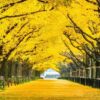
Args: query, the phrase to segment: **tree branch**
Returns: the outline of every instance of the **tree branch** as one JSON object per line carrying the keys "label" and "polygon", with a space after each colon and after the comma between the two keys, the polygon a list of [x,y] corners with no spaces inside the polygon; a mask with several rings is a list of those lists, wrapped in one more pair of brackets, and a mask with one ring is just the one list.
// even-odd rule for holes
{"label": "tree branch", "polygon": [[1,17],[0,16],[0,20],[8,18],[14,18],[21,17],[34,14],[41,12],[47,11],[45,10],[38,10],[38,11],[26,13],[24,14],[12,15],[8,15]]}
{"label": "tree branch", "polygon": [[17,4],[23,3],[24,2],[28,0],[19,0],[21,1],[14,2],[7,4],[4,5],[0,7],[1,11],[1,13],[5,12],[7,10],[11,7],[12,7]]}

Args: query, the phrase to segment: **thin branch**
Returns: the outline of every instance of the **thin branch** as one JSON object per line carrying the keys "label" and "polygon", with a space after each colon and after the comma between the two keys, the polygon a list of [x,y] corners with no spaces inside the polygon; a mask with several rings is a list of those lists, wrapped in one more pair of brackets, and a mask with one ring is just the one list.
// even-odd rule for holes
{"label": "thin branch", "polygon": [[16,23],[12,26],[7,28],[9,29],[6,31],[6,34],[9,34],[12,30],[16,28],[18,24]]}
{"label": "thin branch", "polygon": [[14,18],[21,17],[34,14],[41,12],[47,11],[45,10],[38,10],[38,11],[26,13],[24,14],[12,15],[8,15],[1,17],[0,16],[0,20],[8,18]]}
{"label": "thin branch", "polygon": [[39,2],[44,3],[48,3],[48,0],[38,0]]}
{"label": "thin branch", "polygon": [[71,55],[82,65],[86,66],[86,64],[77,58],[75,54],[74,54],[70,48],[65,42],[64,39],[63,41],[65,45],[68,49],[69,50]]}
{"label": "thin branch", "polygon": [[[63,33],[67,38],[70,42],[73,47],[76,48],[81,52],[82,52],[82,48],[81,50],[80,46],[77,46],[76,47],[72,41],[74,40],[72,39],[71,39],[69,35],[67,33]],[[74,42],[78,43],[78,45],[80,44],[75,40]]]}
{"label": "thin branch", "polygon": [[93,4],[94,5],[98,5],[98,3],[91,0],[86,0],[87,2]]}
{"label": "thin branch", "polygon": [[17,42],[16,46],[9,50],[9,51],[5,56],[4,58],[8,59],[12,52],[16,49],[17,49],[17,48],[22,42],[25,38],[25,37],[34,32],[34,30],[31,31],[27,33],[27,34],[20,38],[19,39],[18,44]]}
{"label": "thin branch", "polygon": [[23,3],[24,2],[28,0],[19,0],[21,1],[14,2],[7,4],[4,5],[0,7],[1,11],[1,13],[5,12],[7,10],[17,4]]}
{"label": "thin branch", "polygon": [[[84,32],[72,19],[69,15],[67,15],[70,20],[74,26],[75,31],[77,32],[78,31],[83,37],[87,42],[91,44],[94,49],[94,45],[93,42],[88,39],[89,38],[95,41],[96,41],[96,39]],[[87,37],[88,37],[88,38],[87,39]]]}
{"label": "thin branch", "polygon": [[70,20],[74,26],[75,29],[78,29],[78,33],[79,32],[84,35],[85,35],[91,39],[96,41],[94,37],[93,39],[93,37],[89,35],[80,28],[72,19],[69,15],[69,13],[67,16]]}

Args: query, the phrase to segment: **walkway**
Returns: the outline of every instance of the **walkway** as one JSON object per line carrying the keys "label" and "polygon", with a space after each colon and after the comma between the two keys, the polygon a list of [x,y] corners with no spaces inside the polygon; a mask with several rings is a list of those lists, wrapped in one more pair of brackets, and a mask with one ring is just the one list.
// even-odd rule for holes
{"label": "walkway", "polygon": [[79,84],[64,80],[37,80],[35,81],[34,81],[27,83],[16,86],[11,86],[13,87],[7,88],[5,89],[3,93],[1,90],[0,95],[0,100],[100,100],[100,90],[91,88],[91,87],[84,86]]}

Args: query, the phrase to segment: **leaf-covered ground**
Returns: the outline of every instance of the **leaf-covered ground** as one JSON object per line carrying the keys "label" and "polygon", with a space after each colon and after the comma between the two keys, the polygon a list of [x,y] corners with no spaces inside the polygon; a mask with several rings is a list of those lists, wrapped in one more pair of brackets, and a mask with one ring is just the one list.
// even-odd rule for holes
{"label": "leaf-covered ground", "polygon": [[91,88],[92,87],[84,86],[79,84],[64,80],[37,80],[35,81],[34,81],[27,83],[16,86],[13,86],[9,88],[7,88],[2,92],[0,92],[0,100],[100,100],[100,90]]}

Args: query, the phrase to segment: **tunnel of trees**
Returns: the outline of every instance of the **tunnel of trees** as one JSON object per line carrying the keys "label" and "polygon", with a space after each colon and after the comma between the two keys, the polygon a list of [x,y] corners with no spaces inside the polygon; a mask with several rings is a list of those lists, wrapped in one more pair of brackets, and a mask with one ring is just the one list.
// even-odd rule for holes
{"label": "tunnel of trees", "polygon": [[[44,66],[49,64],[45,62],[48,62],[56,65],[55,69],[59,70],[63,78],[86,85],[87,85],[100,88],[100,0],[44,0],[33,0],[33,2],[30,1],[32,0],[10,0],[6,1],[2,0],[0,2],[0,38],[0,82],[8,83],[11,82],[16,84],[21,83],[34,79],[39,76],[42,72],[49,68],[51,66],[44,68],[46,67]],[[48,49],[51,41],[53,41],[52,45],[50,45],[53,49],[55,44],[59,43],[57,42],[54,42],[59,37],[61,43],[60,45],[64,46],[64,48],[59,46],[59,44],[56,46],[60,47],[57,58],[53,53],[48,53],[52,49]],[[52,32],[49,30],[53,28],[51,27],[55,27],[55,30],[51,30],[54,31],[58,31],[56,32]],[[45,35],[41,37],[42,33],[45,33],[49,38],[46,38]],[[52,36],[53,33],[58,34],[50,38],[49,34]],[[47,33],[43,32],[43,28],[45,31],[47,27]],[[51,24],[55,19],[57,19],[55,23]],[[55,18],[51,20],[48,20],[52,18]],[[34,21],[39,20],[36,22]],[[40,21],[43,20],[45,21]],[[40,67],[35,67],[38,66]]]}

